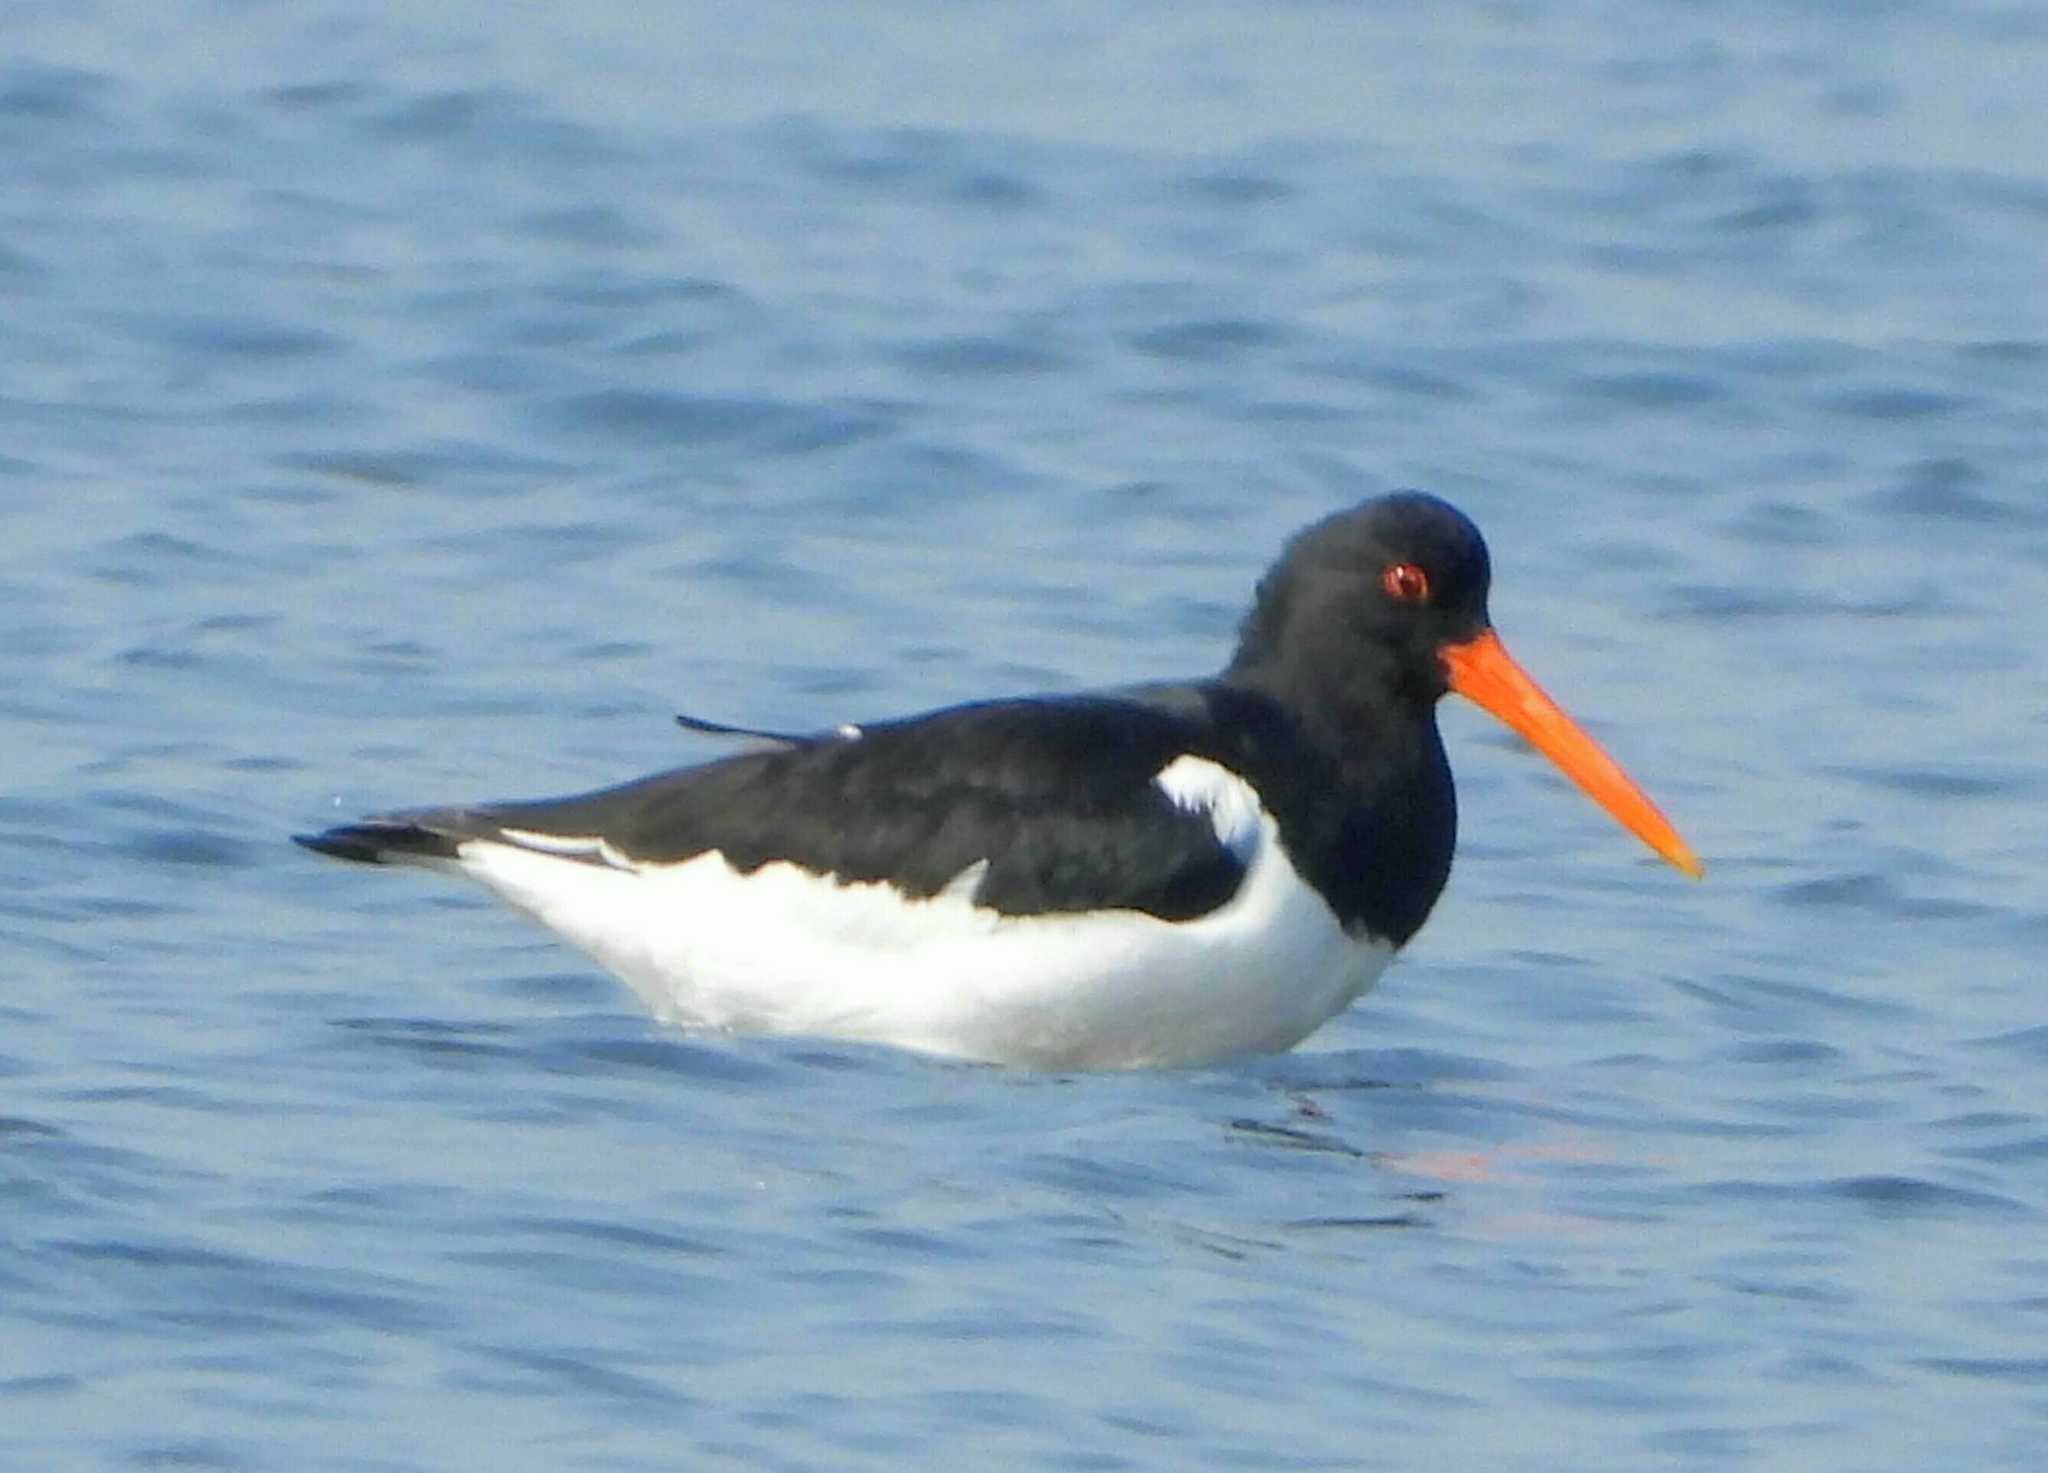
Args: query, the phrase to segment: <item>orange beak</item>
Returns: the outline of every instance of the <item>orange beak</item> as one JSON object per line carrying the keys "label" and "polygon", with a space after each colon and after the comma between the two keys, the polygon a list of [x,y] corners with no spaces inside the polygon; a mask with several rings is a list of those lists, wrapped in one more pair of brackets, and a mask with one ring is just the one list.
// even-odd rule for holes
{"label": "orange beak", "polygon": [[1698,880],[1704,867],[1665,817],[1610,756],[1548,697],[1510,656],[1496,634],[1491,629],[1468,641],[1443,646],[1440,651],[1451,689],[1476,703],[1531,743],[1625,827],[1676,868]]}

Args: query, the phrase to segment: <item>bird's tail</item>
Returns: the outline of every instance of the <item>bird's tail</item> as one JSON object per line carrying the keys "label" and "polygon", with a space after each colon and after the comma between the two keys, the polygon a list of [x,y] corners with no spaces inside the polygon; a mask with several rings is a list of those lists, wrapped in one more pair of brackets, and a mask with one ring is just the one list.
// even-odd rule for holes
{"label": "bird's tail", "polygon": [[294,842],[315,852],[358,863],[377,864],[403,863],[428,864],[456,861],[461,837],[412,817],[395,817],[388,819],[370,819],[334,827],[317,833],[293,835]]}

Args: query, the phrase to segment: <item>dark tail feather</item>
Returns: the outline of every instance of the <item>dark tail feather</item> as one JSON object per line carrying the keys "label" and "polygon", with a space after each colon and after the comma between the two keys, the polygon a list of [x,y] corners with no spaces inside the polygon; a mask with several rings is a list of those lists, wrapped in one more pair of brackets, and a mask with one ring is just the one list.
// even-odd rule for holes
{"label": "dark tail feather", "polygon": [[335,827],[316,834],[293,835],[294,842],[313,851],[349,861],[371,864],[457,858],[457,837],[404,819],[384,820],[371,820]]}

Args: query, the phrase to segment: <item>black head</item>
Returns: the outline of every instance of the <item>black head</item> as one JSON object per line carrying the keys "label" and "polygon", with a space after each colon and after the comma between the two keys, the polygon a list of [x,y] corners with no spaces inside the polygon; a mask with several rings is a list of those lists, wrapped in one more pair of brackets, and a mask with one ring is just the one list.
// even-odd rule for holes
{"label": "black head", "polygon": [[1489,554],[1479,531],[1462,513],[1444,501],[1415,491],[1377,497],[1298,532],[1262,580],[1227,675],[1233,679],[1299,693],[1336,683],[1372,704],[1431,705],[1449,689],[1441,650],[1471,640],[1488,629]]}
{"label": "black head", "polygon": [[[1680,870],[1698,877],[1700,863],[1662,814],[1610,757],[1549,698],[1509,655],[1487,617],[1490,559],[1477,527],[1447,503],[1412,491],[1371,500],[1303,530],[1262,580],[1225,680],[1278,699],[1325,752],[1343,752],[1349,772],[1399,780],[1420,763],[1442,765],[1433,716],[1434,702],[1453,689],[1491,713],[1545,754],[1624,825]],[[1446,771],[1419,791],[1440,791],[1448,806],[1449,780]],[[1445,816],[1441,834],[1447,864],[1450,820]]]}

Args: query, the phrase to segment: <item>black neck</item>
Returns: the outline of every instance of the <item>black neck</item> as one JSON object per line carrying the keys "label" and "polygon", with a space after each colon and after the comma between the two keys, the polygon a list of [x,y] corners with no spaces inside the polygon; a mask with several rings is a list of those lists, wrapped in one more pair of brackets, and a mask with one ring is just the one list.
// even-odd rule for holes
{"label": "black neck", "polygon": [[1297,871],[1320,891],[1347,928],[1403,944],[1421,927],[1448,877],[1456,827],[1455,795],[1432,704],[1344,699],[1331,691],[1310,697],[1268,688],[1255,671],[1233,671],[1208,688],[1212,718],[1228,749],[1219,755],[1255,783],[1277,824]]}

